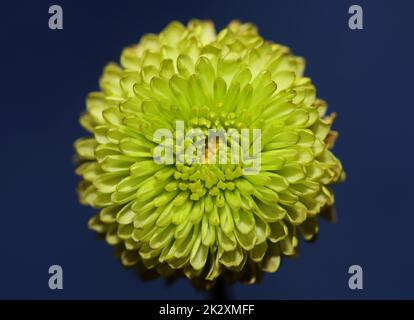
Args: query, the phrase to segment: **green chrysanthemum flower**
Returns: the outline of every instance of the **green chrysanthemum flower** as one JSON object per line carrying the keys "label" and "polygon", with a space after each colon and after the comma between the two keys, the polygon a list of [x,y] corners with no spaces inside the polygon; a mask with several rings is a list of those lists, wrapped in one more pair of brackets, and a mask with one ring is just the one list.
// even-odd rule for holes
{"label": "green chrysanthemum flower", "polygon": [[[318,231],[317,217],[324,209],[333,205],[334,199],[329,185],[339,181],[344,176],[340,162],[330,151],[337,134],[330,130],[335,115],[325,116],[326,104],[315,97],[315,89],[309,78],[303,77],[304,60],[291,54],[288,48],[265,40],[258,35],[255,25],[233,22],[217,34],[211,22],[191,21],[186,27],[177,22],[170,23],[159,35],[145,35],[138,44],[123,50],[120,65],[110,64],[105,68],[100,83],[101,92],[92,92],[87,99],[87,111],[79,120],[90,136],[76,141],[75,146],[80,164],[76,171],[83,179],[79,187],[80,203],[101,209],[89,222],[89,227],[105,235],[106,241],[120,249],[122,263],[127,266],[138,264],[168,277],[183,274],[196,282],[211,283],[221,274],[254,283],[263,271],[273,272],[278,269],[282,255],[291,256],[297,252],[299,231],[309,241]],[[155,130],[166,128],[174,132],[177,120],[184,121],[186,128],[217,129],[261,129],[261,168],[257,175],[243,175],[243,164],[157,164],[152,157],[158,142],[153,139]]]}

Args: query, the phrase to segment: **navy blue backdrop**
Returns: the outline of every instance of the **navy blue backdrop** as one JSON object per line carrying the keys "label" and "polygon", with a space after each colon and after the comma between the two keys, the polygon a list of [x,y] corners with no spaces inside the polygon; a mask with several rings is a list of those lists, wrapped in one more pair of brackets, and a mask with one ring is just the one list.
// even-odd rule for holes
{"label": "navy blue backdrop", "polygon": [[[0,298],[121,298],[136,299],[205,298],[207,294],[195,291],[184,279],[166,288],[162,281],[142,282],[131,272],[125,271],[112,256],[112,249],[87,229],[86,224],[93,211],[79,205],[75,191],[78,179],[74,174],[72,142],[84,134],[78,123],[78,116],[85,109],[84,101],[87,93],[97,89],[98,78],[105,63],[110,60],[117,61],[122,48],[137,41],[143,33],[158,32],[171,20],[186,22],[191,18],[212,19],[220,29],[235,18],[256,23],[264,37],[289,46],[294,52],[307,60],[306,74],[312,78],[318,90],[318,96],[328,101],[331,110],[339,114],[335,127],[341,134],[334,151],[342,161],[348,175],[347,181],[336,188],[338,220],[335,224],[322,223],[317,244],[302,244],[299,259],[285,260],[278,273],[266,275],[262,284],[252,286],[236,285],[231,288],[233,298],[253,299],[312,298],[414,298],[413,213],[412,197],[414,176],[412,171],[413,143],[413,61],[414,1],[275,1],[248,0],[168,1],[10,1],[0,4],[0,52],[1,128],[2,146],[1,151]],[[348,27],[348,9],[351,4],[360,4],[364,10],[364,31],[351,31]],[[48,28],[48,7],[53,4],[62,5],[64,13],[64,31],[53,31]],[[51,291],[48,287],[48,267],[53,264],[62,265],[64,272],[64,290]],[[364,271],[364,290],[351,291],[348,287],[348,266],[360,264]]]}

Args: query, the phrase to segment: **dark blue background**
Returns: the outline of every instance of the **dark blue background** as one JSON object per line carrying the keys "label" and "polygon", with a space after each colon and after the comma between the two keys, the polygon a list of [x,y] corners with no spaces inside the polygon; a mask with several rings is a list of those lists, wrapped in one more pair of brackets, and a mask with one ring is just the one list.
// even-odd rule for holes
{"label": "dark blue background", "polygon": [[[331,225],[322,222],[320,235],[316,244],[302,244],[299,259],[285,260],[278,273],[267,275],[261,285],[237,285],[232,287],[232,297],[245,299],[316,298],[414,298],[413,213],[413,118],[414,2],[410,1],[261,1],[257,0],[219,1],[55,1],[4,1],[1,5],[0,34],[1,146],[0,298],[129,298],[136,299],[205,298],[207,294],[194,291],[188,281],[183,280],[167,288],[162,281],[142,283],[130,272],[125,271],[117,260],[112,258],[112,249],[87,229],[86,224],[93,211],[79,205],[75,191],[78,179],[74,174],[72,142],[84,133],[78,124],[78,116],[85,109],[84,101],[88,92],[97,89],[98,78],[105,63],[110,60],[117,61],[122,48],[137,41],[143,33],[158,32],[172,19],[186,22],[193,17],[214,20],[219,29],[235,18],[256,23],[264,37],[289,46],[307,60],[306,74],[312,78],[318,90],[318,96],[327,100],[331,110],[339,113],[335,127],[341,134],[334,152],[341,158],[348,175],[347,182],[336,188],[338,223]],[[351,31],[348,27],[348,7],[354,3],[362,5],[364,12],[364,31]],[[59,263],[64,268],[64,291],[48,290],[48,266]],[[364,291],[351,291],[348,287],[348,266],[358,264],[364,268]],[[48,7],[53,4],[62,5],[64,12],[64,31],[48,30]]]}

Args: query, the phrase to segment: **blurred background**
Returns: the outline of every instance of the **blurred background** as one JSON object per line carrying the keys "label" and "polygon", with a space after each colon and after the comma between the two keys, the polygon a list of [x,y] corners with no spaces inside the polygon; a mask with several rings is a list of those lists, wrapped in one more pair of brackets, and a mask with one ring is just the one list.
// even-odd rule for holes
{"label": "blurred background", "polygon": [[[108,61],[118,61],[122,48],[136,42],[145,32],[157,33],[173,19],[186,23],[190,18],[212,19],[219,30],[233,19],[256,23],[264,38],[289,46],[295,54],[305,57],[307,62],[306,75],[311,77],[318,90],[318,96],[329,102],[329,110],[339,113],[334,128],[341,133],[334,152],[342,161],[348,176],[346,183],[335,187],[338,220],[334,225],[322,222],[318,239],[314,244],[301,243],[299,259],[284,260],[278,273],[266,275],[261,284],[247,286],[239,284],[230,287],[231,298],[244,299],[414,299],[414,277],[413,236],[414,216],[412,198],[414,175],[412,170],[414,105],[413,98],[414,45],[412,40],[414,28],[414,1],[337,1],[319,0],[265,1],[261,0],[135,1],[75,1],[2,1],[0,13],[0,72],[2,144],[0,162],[1,173],[0,298],[53,299],[205,299],[208,294],[194,290],[188,281],[182,280],[168,287],[160,280],[142,283],[131,271],[125,271],[114,257],[112,248],[96,238],[86,225],[94,210],[79,205],[75,190],[79,179],[74,173],[72,141],[85,134],[78,123],[78,117],[84,109],[86,94],[96,89],[102,69]],[[48,287],[48,267],[54,264],[62,265],[64,273],[64,289],[52,291]],[[361,5],[364,11],[364,30],[348,29],[348,8],[353,4]],[[360,265],[364,272],[364,290],[350,290],[348,286],[348,267],[354,264]],[[49,30],[48,25],[48,8],[54,4],[63,6],[64,30]]]}

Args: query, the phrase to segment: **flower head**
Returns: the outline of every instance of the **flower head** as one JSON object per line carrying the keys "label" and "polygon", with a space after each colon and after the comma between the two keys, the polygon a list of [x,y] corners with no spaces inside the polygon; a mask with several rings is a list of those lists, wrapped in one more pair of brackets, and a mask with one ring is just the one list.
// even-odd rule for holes
{"label": "flower head", "polygon": [[[303,76],[304,60],[291,54],[289,48],[260,38],[255,25],[233,22],[217,34],[211,22],[193,20],[186,26],[173,21],[159,34],[144,35],[137,45],[123,49],[120,64],[107,64],[100,80],[100,91],[91,93],[87,99],[87,109],[80,119],[81,125],[90,133],[89,137],[78,139],[75,146],[80,164],[76,171],[83,178],[78,189],[81,203],[101,210],[89,222],[89,227],[105,235],[107,243],[120,247],[122,263],[127,266],[141,264],[166,276],[183,274],[197,282],[213,282],[220,274],[254,283],[263,271],[272,272],[277,271],[282,257],[296,254],[299,233],[308,241],[318,232],[317,217],[324,209],[333,205],[334,199],[329,185],[343,179],[341,163],[330,151],[337,134],[330,130],[335,115],[325,115],[326,104],[317,98],[311,80]],[[170,140],[178,141],[177,121],[183,121],[186,130],[196,128],[205,133],[210,129],[260,130],[260,170],[252,175],[243,174],[247,163],[218,163],[188,162],[160,163],[154,159],[154,152],[159,144],[155,133],[160,129],[167,129],[174,133]],[[172,151],[176,161],[181,148],[173,143]],[[217,153],[206,145],[206,154]]]}

